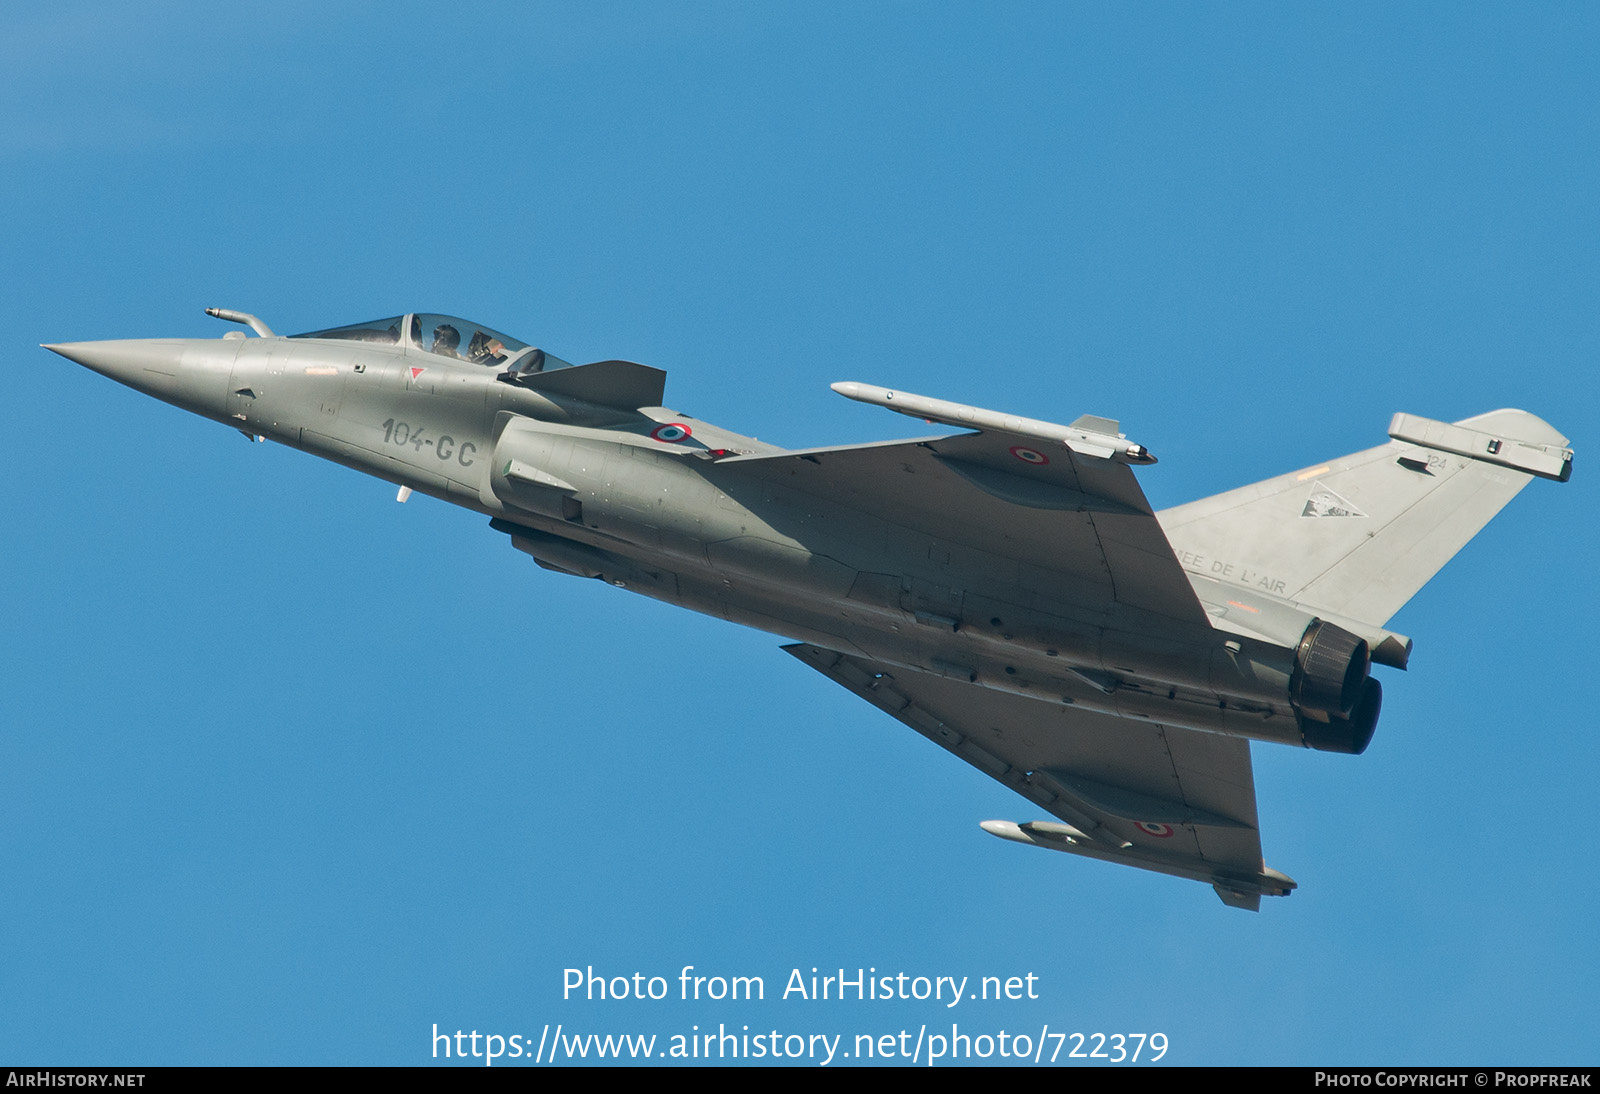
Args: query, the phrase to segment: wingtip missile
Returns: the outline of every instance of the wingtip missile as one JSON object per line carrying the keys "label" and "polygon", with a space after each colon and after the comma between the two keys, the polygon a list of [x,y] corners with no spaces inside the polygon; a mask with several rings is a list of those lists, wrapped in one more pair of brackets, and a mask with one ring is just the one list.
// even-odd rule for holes
{"label": "wingtip missile", "polygon": [[1036,441],[1065,445],[1076,454],[1141,465],[1157,463],[1156,458],[1143,446],[1129,442],[1119,434],[1102,432],[1084,426],[1094,423],[1116,424],[1113,420],[1083,416],[1072,426],[1062,425],[858,382],[845,381],[831,384],[831,389],[852,400],[878,406],[909,416],[956,427],[1003,433]]}

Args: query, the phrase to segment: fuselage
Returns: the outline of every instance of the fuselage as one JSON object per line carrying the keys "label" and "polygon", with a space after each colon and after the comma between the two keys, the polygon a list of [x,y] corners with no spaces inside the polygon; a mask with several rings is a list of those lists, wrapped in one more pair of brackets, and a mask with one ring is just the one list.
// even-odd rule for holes
{"label": "fuselage", "polygon": [[994,548],[995,538],[954,525],[936,530],[900,525],[844,497],[804,491],[750,471],[739,458],[783,451],[662,407],[629,407],[557,388],[529,386],[498,368],[427,348],[414,334],[386,344],[352,338],[270,337],[80,343],[51,348],[128,385],[253,436],[277,441],[488,516],[520,548],[548,569],[589,577],[711,615],[878,662],[969,681],[990,688],[1164,724],[1298,745],[1307,743],[1305,715],[1290,700],[1301,620],[1291,609],[1281,637],[1198,624],[1124,606],[1041,594],[1030,567]]}

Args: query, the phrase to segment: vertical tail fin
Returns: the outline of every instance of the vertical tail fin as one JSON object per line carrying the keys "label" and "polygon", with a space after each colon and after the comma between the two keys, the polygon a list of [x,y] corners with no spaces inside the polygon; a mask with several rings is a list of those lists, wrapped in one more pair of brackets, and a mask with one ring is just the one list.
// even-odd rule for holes
{"label": "vertical tail fin", "polygon": [[1566,482],[1573,457],[1565,437],[1533,414],[1507,408],[1449,424],[1398,413],[1391,422],[1387,444],[1294,473],[1166,510],[1157,515],[1184,568],[1348,618],[1382,626],[1535,476]]}

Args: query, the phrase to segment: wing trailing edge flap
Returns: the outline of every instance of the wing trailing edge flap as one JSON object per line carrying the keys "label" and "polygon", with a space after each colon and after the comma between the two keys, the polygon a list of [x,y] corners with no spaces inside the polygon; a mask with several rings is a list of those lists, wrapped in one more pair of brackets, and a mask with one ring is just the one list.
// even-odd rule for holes
{"label": "wing trailing edge flap", "polygon": [[1065,823],[983,821],[984,830],[1005,839],[1210,883],[1226,904],[1256,910],[1261,895],[1286,895],[1296,883],[1262,863],[1248,743],[1241,740],[1128,720],[979,687],[800,643],[784,650]]}
{"label": "wing trailing edge flap", "polygon": [[1183,801],[1158,797],[1084,777],[1068,769],[1048,769],[1034,772],[1035,779],[1048,778],[1058,794],[1088,806],[1105,815],[1136,824],[1199,825],[1223,828],[1253,828],[1250,823],[1197,807]]}

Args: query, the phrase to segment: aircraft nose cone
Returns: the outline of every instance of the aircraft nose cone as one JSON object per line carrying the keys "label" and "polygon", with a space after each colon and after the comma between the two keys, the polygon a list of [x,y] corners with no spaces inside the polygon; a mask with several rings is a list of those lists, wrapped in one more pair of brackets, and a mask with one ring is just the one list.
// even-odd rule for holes
{"label": "aircraft nose cone", "polygon": [[225,389],[241,341],[237,340],[137,339],[48,344],[43,347],[65,358],[138,391],[202,415],[217,418],[225,414]]}
{"label": "aircraft nose cone", "polygon": [[180,369],[184,347],[180,340],[142,339],[80,342],[60,344],[47,344],[43,347],[107,377],[145,392],[168,390],[175,382]]}

